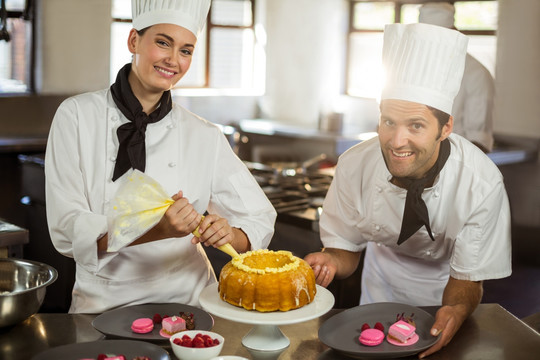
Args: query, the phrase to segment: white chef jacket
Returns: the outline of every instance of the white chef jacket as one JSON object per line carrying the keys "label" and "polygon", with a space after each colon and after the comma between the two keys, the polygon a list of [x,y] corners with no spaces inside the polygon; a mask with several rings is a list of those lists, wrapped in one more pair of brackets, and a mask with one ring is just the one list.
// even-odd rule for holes
{"label": "white chef jacket", "polygon": [[492,150],[494,141],[493,136],[493,104],[495,93],[494,80],[490,73],[479,61],[469,54],[467,54],[466,58],[463,78],[461,84],[460,89],[454,101],[452,112],[454,119],[453,132],[462,136],[472,142],[479,143],[489,151]]}
{"label": "white chef jacket", "polygon": [[[197,306],[199,293],[208,285],[217,280],[202,246],[191,244],[192,235],[181,238],[172,238],[124,248],[114,253],[98,254],[96,241],[107,232],[107,214],[110,202],[123,179],[111,182],[119,144],[117,136],[117,128],[128,121],[116,106],[108,89],[69,98],[61,104],[54,118],[50,131],[45,160],[47,217],[52,242],[59,252],[76,260],[76,277],[70,313],[98,313],[115,307],[154,302],[159,303],[175,302]],[[206,210],[226,218],[232,227],[241,228],[249,238],[252,249],[266,248],[272,237],[276,212],[244,164],[233,152],[225,137],[217,126],[191,113],[174,103],[171,112],[159,122],[148,124],[146,134],[146,174],[157,180],[171,196],[181,190],[200,214]]]}
{"label": "white chef jacket", "polygon": [[442,301],[442,293],[450,275],[457,279],[476,281],[505,277],[511,274],[510,210],[502,176],[493,162],[473,144],[456,134],[451,134],[449,138],[451,146],[450,156],[432,187],[425,189],[422,195],[428,209],[431,227],[435,240],[431,240],[424,226],[401,245],[397,245],[407,191],[389,182],[392,177],[385,164],[381,151],[378,137],[363,142],[349,149],[339,159],[334,178],[324,202],[320,222],[321,239],[325,247],[343,249],[356,252],[366,249],[362,275],[361,304],[376,302],[396,302],[419,306],[440,305]]}

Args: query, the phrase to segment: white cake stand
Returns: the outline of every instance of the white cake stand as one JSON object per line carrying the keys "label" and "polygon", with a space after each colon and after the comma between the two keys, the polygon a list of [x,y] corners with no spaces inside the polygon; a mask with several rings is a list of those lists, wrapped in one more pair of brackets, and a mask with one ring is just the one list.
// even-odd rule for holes
{"label": "white cake stand", "polygon": [[334,304],[334,296],[327,289],[317,285],[317,293],[313,302],[301,308],[285,312],[273,312],[265,313],[254,311],[249,311],[242,308],[231,305],[220,299],[218,291],[218,284],[214,283],[203,290],[200,295],[199,300],[202,307],[210,313],[225,319],[241,323],[250,324],[255,326],[243,337],[242,342],[254,359],[277,359],[284,350],[289,347],[290,341],[279,328],[279,325],[285,325],[298,323],[310,320],[321,316],[331,310]]}

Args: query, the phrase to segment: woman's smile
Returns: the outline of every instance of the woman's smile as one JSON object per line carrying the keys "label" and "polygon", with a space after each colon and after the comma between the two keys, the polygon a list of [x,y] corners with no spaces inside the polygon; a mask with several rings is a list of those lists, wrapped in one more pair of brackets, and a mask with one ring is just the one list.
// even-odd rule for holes
{"label": "woman's smile", "polygon": [[158,73],[167,78],[171,78],[178,73],[175,73],[177,72],[167,70],[167,69],[158,66],[154,66]]}

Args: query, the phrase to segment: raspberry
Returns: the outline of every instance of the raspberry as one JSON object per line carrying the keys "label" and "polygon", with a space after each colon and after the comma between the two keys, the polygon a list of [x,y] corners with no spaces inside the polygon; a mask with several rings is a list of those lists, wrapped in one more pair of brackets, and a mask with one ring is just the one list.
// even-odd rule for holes
{"label": "raspberry", "polygon": [[197,336],[197,337],[194,338],[192,345],[192,347],[199,348],[203,348],[205,347],[205,343],[202,337]]}
{"label": "raspberry", "polygon": [[185,334],[182,336],[182,340],[192,340],[189,335]]}
{"label": "raspberry", "polygon": [[365,323],[364,323],[361,328],[361,331],[363,331],[367,329],[371,329],[370,328],[369,324]]}
{"label": "raspberry", "polygon": [[205,347],[210,347],[214,346],[214,344],[213,340],[209,337],[208,338],[204,340],[204,343]]}
{"label": "raspberry", "polygon": [[214,345],[219,345],[220,343],[220,342],[217,338],[213,340],[213,345],[216,346]]}
{"label": "raspberry", "polygon": [[180,338],[175,338],[173,341],[174,344],[182,346],[183,342],[184,341]]}
{"label": "raspberry", "polygon": [[153,315],[153,323],[156,324],[160,324],[162,322],[162,318],[160,314],[158,313],[157,313]]}
{"label": "raspberry", "polygon": [[192,346],[192,342],[191,338],[188,337],[188,339],[183,339],[183,341],[182,346],[187,347],[194,347]]}
{"label": "raspberry", "polygon": [[383,327],[382,323],[378,322],[374,325],[374,328],[379,330],[383,332],[384,332],[384,325]]}

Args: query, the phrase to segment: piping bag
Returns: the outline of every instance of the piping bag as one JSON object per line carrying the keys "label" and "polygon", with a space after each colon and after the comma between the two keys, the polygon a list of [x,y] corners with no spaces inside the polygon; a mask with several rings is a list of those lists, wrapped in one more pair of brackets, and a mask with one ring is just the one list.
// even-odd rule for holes
{"label": "piping bag", "polygon": [[[130,170],[111,203],[108,215],[108,252],[115,252],[128,245],[133,241],[144,234],[158,223],[169,207],[174,201],[165,191],[159,183],[149,176],[138,170]],[[239,255],[235,249],[228,243],[217,248],[234,258]],[[200,237],[199,229],[200,223],[193,232],[193,236]]]}

